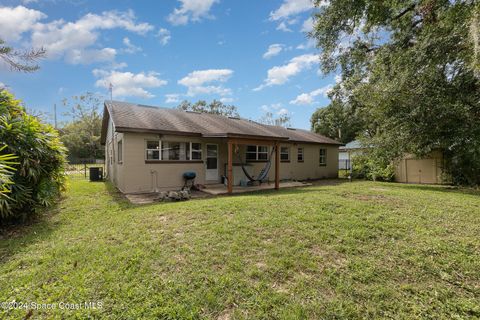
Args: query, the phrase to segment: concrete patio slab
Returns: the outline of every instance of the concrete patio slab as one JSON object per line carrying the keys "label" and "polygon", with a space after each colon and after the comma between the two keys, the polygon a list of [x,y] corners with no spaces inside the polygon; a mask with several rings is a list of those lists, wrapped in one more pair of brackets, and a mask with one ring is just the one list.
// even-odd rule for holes
{"label": "concrete patio slab", "polygon": [[[233,194],[234,194],[264,190],[274,189],[274,184],[273,183],[269,184],[264,184],[257,186],[246,186],[248,187],[234,186],[233,189]],[[209,185],[204,189],[202,189],[202,192],[207,193],[213,195],[221,195],[228,194],[227,187],[222,184],[217,184],[215,185]],[[310,183],[294,181],[290,181],[288,182],[280,182],[279,187],[282,188],[303,187],[313,185]]]}

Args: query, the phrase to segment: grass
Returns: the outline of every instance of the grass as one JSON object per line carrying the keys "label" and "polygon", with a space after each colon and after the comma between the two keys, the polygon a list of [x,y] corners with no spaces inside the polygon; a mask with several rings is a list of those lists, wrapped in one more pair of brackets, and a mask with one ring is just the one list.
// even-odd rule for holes
{"label": "grass", "polygon": [[0,310],[0,318],[34,318],[187,319],[205,318],[218,319],[303,319],[406,318],[459,319],[480,318],[480,192],[471,190],[461,190],[438,187],[366,182],[339,183],[185,202],[137,206],[131,205],[117,195],[109,184],[72,181],[65,199],[43,219],[31,225],[10,231],[0,239],[0,301],[48,303],[98,301],[102,303],[102,308],[74,310],[57,309],[45,310]]}

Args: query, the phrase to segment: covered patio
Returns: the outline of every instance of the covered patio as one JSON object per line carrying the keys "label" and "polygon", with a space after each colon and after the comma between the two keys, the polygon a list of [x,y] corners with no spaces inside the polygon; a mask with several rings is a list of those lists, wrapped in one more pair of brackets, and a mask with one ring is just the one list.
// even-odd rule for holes
{"label": "covered patio", "polygon": [[[279,141],[288,139],[281,137],[272,137],[272,139],[266,139],[264,138],[260,139],[252,137],[253,138],[235,137],[229,137],[227,140],[228,147],[227,158],[228,156],[227,167],[227,184],[226,193],[230,194],[234,193],[233,178],[233,151],[236,146],[241,145],[259,145],[272,146],[274,149],[274,166],[275,170],[274,189],[277,190],[280,188],[280,164]],[[251,187],[235,187],[236,193],[240,190],[248,190],[246,191],[239,191],[242,192],[249,192],[248,189],[253,190],[254,186]],[[260,185],[259,188],[264,188],[269,189],[268,185]],[[221,192],[218,188],[216,192]],[[226,192],[218,193],[216,194],[221,194]]]}

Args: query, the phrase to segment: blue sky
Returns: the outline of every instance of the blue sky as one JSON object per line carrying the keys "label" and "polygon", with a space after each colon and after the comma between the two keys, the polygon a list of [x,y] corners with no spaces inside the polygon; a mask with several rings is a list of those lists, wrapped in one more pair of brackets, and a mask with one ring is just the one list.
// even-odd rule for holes
{"label": "blue sky", "polygon": [[319,73],[318,52],[304,32],[311,28],[310,18],[314,10],[310,0],[278,0],[244,1],[211,0],[131,1],[75,1],[47,0],[3,1],[0,5],[0,37],[18,48],[45,46],[48,57],[40,62],[41,69],[33,74],[15,73],[8,70],[4,65],[0,66],[0,82],[9,87],[31,109],[52,112],[54,103],[60,104],[63,98],[89,91],[107,95],[109,82],[113,84],[113,99],[174,108],[182,100],[194,101],[218,99],[237,106],[242,117],[257,120],[266,110],[276,114],[290,113],[293,127],[310,128],[309,119],[316,108],[326,106],[329,101],[326,94],[335,81],[335,75],[323,75]]}

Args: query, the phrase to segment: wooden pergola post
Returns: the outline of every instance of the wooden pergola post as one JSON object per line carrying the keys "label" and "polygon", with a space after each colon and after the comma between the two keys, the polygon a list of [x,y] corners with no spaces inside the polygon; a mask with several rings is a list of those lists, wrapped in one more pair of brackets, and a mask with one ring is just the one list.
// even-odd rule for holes
{"label": "wooden pergola post", "polygon": [[280,173],[279,175],[280,158],[279,147],[278,142],[275,142],[274,146],[275,150],[275,189],[278,190],[279,188]]}
{"label": "wooden pergola post", "polygon": [[233,149],[232,143],[229,139],[228,144],[228,155],[227,174],[227,189],[229,194],[232,194],[233,190],[233,172],[232,168],[233,162],[233,153],[232,155]]}

